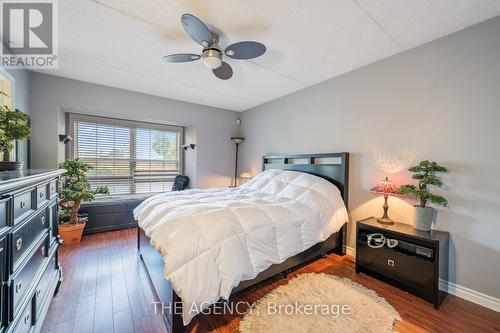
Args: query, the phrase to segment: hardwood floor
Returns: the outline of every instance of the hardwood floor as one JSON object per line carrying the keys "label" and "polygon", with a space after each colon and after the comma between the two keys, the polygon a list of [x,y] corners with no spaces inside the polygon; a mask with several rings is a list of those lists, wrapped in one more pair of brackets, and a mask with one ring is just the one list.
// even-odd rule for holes
{"label": "hardwood floor", "polygon": [[[146,272],[136,254],[136,229],[128,229],[89,236],[84,238],[81,244],[61,249],[61,260],[65,276],[58,295],[53,299],[41,332],[166,332],[159,314],[155,314],[154,295]],[[500,314],[449,294],[438,311],[432,305],[398,289],[363,274],[355,274],[354,265],[350,258],[331,255],[324,259],[320,259],[290,274],[289,278],[304,272],[321,272],[346,277],[376,291],[380,295],[388,300],[402,316],[403,321],[395,326],[401,332],[500,332]],[[190,326],[190,332],[237,332],[239,316],[206,315],[197,317]],[[286,283],[286,279],[276,277],[233,296],[230,301],[237,302],[242,300],[252,303],[279,285]]]}

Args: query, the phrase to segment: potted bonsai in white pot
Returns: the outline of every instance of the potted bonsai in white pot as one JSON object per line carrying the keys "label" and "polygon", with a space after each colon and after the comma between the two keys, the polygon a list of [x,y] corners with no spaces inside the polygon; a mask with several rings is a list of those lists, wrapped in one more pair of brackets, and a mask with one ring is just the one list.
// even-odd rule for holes
{"label": "potted bonsai in white pot", "polygon": [[14,140],[24,140],[31,137],[31,129],[28,124],[29,122],[29,116],[21,112],[15,110],[6,105],[0,105],[0,148],[3,153],[3,161],[0,161],[0,171],[17,171],[22,170],[23,165],[23,161],[10,161],[10,152],[14,147]]}
{"label": "potted bonsai in white pot", "polygon": [[424,231],[430,231],[432,222],[435,215],[435,208],[430,207],[426,204],[431,203],[440,206],[446,206],[448,202],[444,197],[429,192],[429,186],[442,187],[443,183],[436,173],[448,172],[447,168],[439,165],[435,162],[431,162],[427,160],[419,162],[419,164],[408,169],[408,171],[416,173],[411,178],[418,180],[418,185],[402,185],[399,190],[398,193],[405,195],[411,195],[420,201],[419,205],[414,205],[415,209],[415,228]]}
{"label": "potted bonsai in white pot", "polygon": [[68,160],[59,164],[59,168],[66,171],[63,177],[62,189],[60,190],[59,213],[59,232],[63,241],[63,245],[72,245],[80,242],[87,219],[77,215],[82,202],[89,202],[93,200],[96,194],[109,194],[109,190],[107,186],[103,186],[95,188],[91,188],[86,175],[87,171],[93,168],[89,165],[76,159],[74,160]]}

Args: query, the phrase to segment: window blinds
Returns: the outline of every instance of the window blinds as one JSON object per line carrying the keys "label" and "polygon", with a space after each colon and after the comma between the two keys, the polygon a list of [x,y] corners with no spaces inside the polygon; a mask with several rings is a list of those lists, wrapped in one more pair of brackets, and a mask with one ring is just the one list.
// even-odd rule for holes
{"label": "window blinds", "polygon": [[69,155],[93,166],[88,175],[91,186],[108,185],[111,194],[128,194],[161,192],[170,190],[175,176],[181,173],[182,167],[181,143],[182,139],[182,127],[161,125],[74,114],[70,114],[70,125],[73,131],[74,143]]}

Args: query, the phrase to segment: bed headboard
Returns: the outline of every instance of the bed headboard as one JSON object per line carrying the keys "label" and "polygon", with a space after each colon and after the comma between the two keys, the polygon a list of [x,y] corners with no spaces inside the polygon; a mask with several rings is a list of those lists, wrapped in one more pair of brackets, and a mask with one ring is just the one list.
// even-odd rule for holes
{"label": "bed headboard", "polygon": [[309,154],[283,155],[277,155],[263,156],[262,170],[273,169],[279,169],[303,172],[315,175],[330,181],[338,187],[342,195],[346,208],[348,205],[348,189],[349,167],[349,153],[345,152],[341,153],[331,153]]}

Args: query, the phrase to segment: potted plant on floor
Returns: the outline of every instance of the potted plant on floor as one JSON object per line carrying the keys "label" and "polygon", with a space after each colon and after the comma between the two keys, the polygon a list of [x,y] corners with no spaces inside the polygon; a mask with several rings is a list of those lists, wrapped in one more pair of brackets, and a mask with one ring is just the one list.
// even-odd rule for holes
{"label": "potted plant on floor", "polygon": [[14,147],[14,140],[24,140],[31,137],[31,129],[28,124],[29,122],[29,116],[21,112],[15,110],[6,105],[0,105],[0,148],[3,153],[3,161],[0,161],[0,171],[18,171],[22,169],[24,161],[10,161],[10,152]]}
{"label": "potted plant on floor", "polygon": [[410,195],[420,200],[420,205],[414,205],[415,209],[415,228],[424,231],[430,231],[433,218],[435,214],[435,209],[427,206],[428,202],[441,206],[446,206],[448,202],[444,197],[432,193],[428,191],[428,186],[434,186],[441,187],[443,183],[436,173],[448,172],[448,169],[433,162],[425,160],[420,162],[419,164],[408,169],[410,171],[415,173],[411,178],[418,180],[418,185],[402,185],[399,190],[398,193],[405,195]]}
{"label": "potted plant on floor", "polygon": [[69,160],[59,164],[59,168],[65,170],[61,184],[59,207],[60,207],[59,214],[60,225],[59,230],[64,245],[71,245],[80,242],[87,219],[88,218],[77,216],[82,202],[89,202],[93,200],[96,194],[109,194],[109,190],[107,186],[92,188],[89,183],[86,174],[92,167],[89,165],[76,159],[77,160]]}

